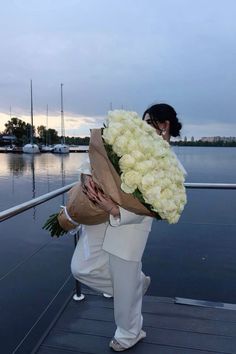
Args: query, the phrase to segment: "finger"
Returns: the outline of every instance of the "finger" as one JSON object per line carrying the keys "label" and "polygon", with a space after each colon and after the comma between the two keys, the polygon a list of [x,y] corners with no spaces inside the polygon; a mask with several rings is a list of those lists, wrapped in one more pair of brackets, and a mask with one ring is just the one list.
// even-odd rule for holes
{"label": "finger", "polygon": [[99,192],[96,197],[97,197],[97,200],[101,203],[105,203],[106,201],[106,200]]}
{"label": "finger", "polygon": [[90,196],[95,197],[97,197],[97,194],[92,190],[88,190],[87,192]]}
{"label": "finger", "polygon": [[86,184],[86,188],[88,192],[89,190],[89,192],[94,194],[97,195],[97,193],[96,189],[89,184]]}
{"label": "finger", "polygon": [[88,193],[87,192],[87,197],[92,201],[96,201],[96,197]]}
{"label": "finger", "polygon": [[90,199],[92,199],[97,200],[98,198],[97,194],[93,192],[95,191],[91,190],[93,191],[89,190],[87,190],[87,194]]}
{"label": "finger", "polygon": [[96,195],[97,195],[97,192],[95,184],[94,186],[90,184],[88,184],[87,187],[88,190],[92,193]]}
{"label": "finger", "polygon": [[110,202],[108,201],[112,202],[111,198],[107,195],[102,192],[98,191],[97,194],[100,200],[108,202]]}
{"label": "finger", "polygon": [[91,176],[90,177],[87,182],[88,182],[88,187],[92,187],[90,188],[95,189],[95,184]]}

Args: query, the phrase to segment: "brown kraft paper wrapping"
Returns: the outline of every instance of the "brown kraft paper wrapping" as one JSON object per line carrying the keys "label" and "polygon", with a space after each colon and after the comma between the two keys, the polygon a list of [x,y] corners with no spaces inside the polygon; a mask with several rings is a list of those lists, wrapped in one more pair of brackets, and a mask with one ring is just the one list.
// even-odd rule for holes
{"label": "brown kraft paper wrapping", "polygon": [[[89,155],[93,180],[96,184],[105,194],[110,196],[115,203],[128,210],[136,214],[141,215],[153,216],[153,214],[137,199],[130,194],[125,193],[120,189],[121,181],[120,177],[113,166],[108,157],[102,140],[101,129],[92,129],[89,148]],[[109,214],[91,202],[82,191],[80,181],[79,183],[68,192],[68,201],[66,206],[68,214],[72,219],[80,224],[89,225],[94,225],[109,221]],[[65,214],[64,210],[61,210],[58,217],[59,224],[64,230],[68,231],[76,227],[68,219]]]}

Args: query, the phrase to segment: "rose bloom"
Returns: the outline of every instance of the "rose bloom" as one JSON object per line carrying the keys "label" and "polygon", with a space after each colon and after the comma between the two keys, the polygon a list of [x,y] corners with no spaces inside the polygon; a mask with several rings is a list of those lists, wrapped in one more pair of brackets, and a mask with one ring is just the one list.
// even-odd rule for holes
{"label": "rose bloom", "polygon": [[129,139],[128,143],[126,147],[126,153],[127,153],[131,154],[137,147],[137,141],[136,143],[135,139]]}
{"label": "rose bloom", "polygon": [[145,160],[145,155],[140,151],[135,149],[135,151],[134,149],[131,153],[131,155],[136,161],[140,161]]}
{"label": "rose bloom", "polygon": [[110,129],[106,128],[103,131],[103,137],[107,144],[112,145],[113,145],[117,136],[117,132],[116,129],[108,128]]}
{"label": "rose bloom", "polygon": [[156,182],[156,176],[155,172],[151,171],[153,172],[150,172],[146,174],[142,177],[141,184],[141,185],[143,189],[147,188],[145,189],[152,187]]}
{"label": "rose bloom", "polygon": [[119,165],[122,171],[124,171],[130,168],[133,168],[135,164],[135,160],[133,156],[129,154],[126,154],[122,156],[119,161]]}
{"label": "rose bloom", "polygon": [[151,160],[145,160],[147,161],[142,161],[137,163],[135,166],[135,170],[141,174],[143,175],[148,173],[149,172],[153,171],[154,167],[153,161]]}
{"label": "rose bloom", "polygon": [[133,189],[133,193],[134,192],[140,182],[141,178],[141,177],[138,172],[132,170],[121,174],[121,179],[123,183],[131,189]]}
{"label": "rose bloom", "polygon": [[126,153],[127,149],[127,145],[128,143],[124,136],[119,136],[119,138],[118,136],[113,144],[113,151],[120,157]]}

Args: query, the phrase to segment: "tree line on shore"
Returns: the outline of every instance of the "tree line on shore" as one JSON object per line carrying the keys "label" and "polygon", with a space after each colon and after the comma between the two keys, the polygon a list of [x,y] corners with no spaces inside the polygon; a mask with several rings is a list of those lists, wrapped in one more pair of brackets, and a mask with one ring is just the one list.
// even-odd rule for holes
{"label": "tree line on shore", "polygon": [[[14,136],[15,138],[14,144],[17,146],[22,146],[30,141],[31,133],[32,132],[34,142],[40,145],[53,145],[61,142],[62,137],[58,135],[58,132],[54,129],[50,128],[48,129],[43,125],[38,126],[36,130],[34,125],[32,128],[31,124],[27,123],[16,117],[12,117],[5,125],[5,129],[0,135],[10,136]],[[207,146],[230,147],[236,147],[236,140],[231,140],[227,141],[223,138],[216,141],[196,140],[192,137],[190,141],[185,138],[180,140],[171,142],[172,145],[185,146]],[[90,137],[73,137],[65,136],[65,143],[69,145],[89,145]],[[0,139],[0,146],[7,143]],[[36,131],[37,131],[37,136],[35,136]]]}
{"label": "tree line on shore", "polygon": [[[62,138],[55,129],[50,128],[48,129],[43,125],[41,125],[36,128],[30,124],[25,122],[17,117],[13,117],[5,123],[5,127],[4,131],[0,133],[0,135],[7,137],[7,136],[11,137],[15,137],[14,141],[11,141],[17,146],[22,146],[30,142],[31,134],[32,133],[34,143],[41,145],[52,145],[57,144],[61,142]],[[68,137],[68,135],[65,139],[65,143],[71,145],[89,145],[89,137]],[[0,139],[0,145],[5,145],[6,143],[4,139]],[[37,136],[35,136],[36,130],[37,132]]]}

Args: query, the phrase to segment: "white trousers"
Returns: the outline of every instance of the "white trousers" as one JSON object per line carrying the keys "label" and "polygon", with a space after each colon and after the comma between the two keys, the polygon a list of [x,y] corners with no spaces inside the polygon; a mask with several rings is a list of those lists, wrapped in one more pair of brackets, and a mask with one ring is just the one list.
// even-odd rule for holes
{"label": "white trousers", "polygon": [[71,264],[71,268],[73,276],[82,283],[98,291],[112,295],[114,298],[114,315],[117,328],[115,333],[115,337],[120,344],[126,348],[130,347],[136,343],[142,327],[143,319],[141,312],[142,306],[143,288],[145,275],[142,272],[142,262],[128,261],[122,259],[103,250],[102,246],[107,226],[107,222],[96,226],[83,226],[82,232],[72,258]]}

